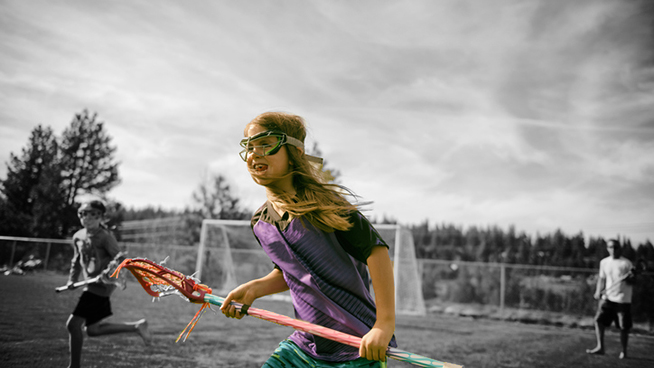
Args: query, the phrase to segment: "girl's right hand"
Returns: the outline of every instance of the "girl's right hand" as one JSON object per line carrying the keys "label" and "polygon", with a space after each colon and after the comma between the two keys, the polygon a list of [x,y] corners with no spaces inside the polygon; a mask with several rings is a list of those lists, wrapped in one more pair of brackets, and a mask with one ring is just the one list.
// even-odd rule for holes
{"label": "girl's right hand", "polygon": [[233,302],[240,303],[246,305],[251,305],[256,298],[254,294],[251,286],[247,284],[243,284],[230,292],[225,299],[220,309],[225,316],[232,318],[241,319],[245,314],[240,313],[240,309],[230,303]]}

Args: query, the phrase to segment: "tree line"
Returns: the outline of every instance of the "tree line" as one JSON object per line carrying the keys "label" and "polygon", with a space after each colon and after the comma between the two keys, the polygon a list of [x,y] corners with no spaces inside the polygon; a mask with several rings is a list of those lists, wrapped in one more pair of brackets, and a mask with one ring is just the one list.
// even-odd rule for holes
{"label": "tree line", "polygon": [[[606,246],[608,240],[601,237],[589,237],[587,243],[583,233],[568,235],[558,229],[550,234],[538,234],[532,237],[523,232],[517,232],[513,226],[505,230],[493,225],[485,228],[473,226],[466,229],[450,224],[430,225],[425,221],[411,227],[413,235],[417,258],[501,263],[583,268],[597,268],[601,259],[609,255]],[[623,256],[634,262],[638,260],[645,261],[649,269],[654,269],[654,247],[649,240],[634,247],[628,238],[620,238],[623,245]]]}
{"label": "tree line", "polygon": [[[113,144],[105,125],[96,115],[85,110],[75,115],[59,138],[50,127],[39,125],[32,130],[26,146],[19,155],[11,153],[7,168],[7,178],[0,181],[0,234],[13,236],[63,238],[71,236],[79,227],[76,208],[82,195],[94,195],[108,202],[109,225],[119,227],[125,221],[161,219],[179,216],[186,245],[199,242],[199,228],[203,218],[226,219],[248,219],[252,212],[242,207],[238,198],[233,195],[229,182],[223,175],[212,175],[205,178],[192,193],[193,206],[180,210],[167,210],[150,206],[142,208],[126,207],[107,196],[108,192],[120,183],[119,164],[115,156],[117,148]],[[587,245],[583,233],[568,235],[558,230],[550,234],[539,234],[532,237],[511,227],[506,230],[493,226],[485,228],[473,226],[465,229],[452,224],[437,224],[432,226],[425,220],[422,224],[410,226],[414,239],[417,258],[447,259],[464,261],[495,262],[589,268],[597,267],[599,260],[607,255],[605,239],[590,237]],[[624,255],[631,260],[644,259],[654,266],[654,249],[649,241],[634,248],[627,238],[621,240],[625,247]],[[340,173],[324,164],[323,173],[331,182],[337,182]],[[310,154],[322,156],[318,146],[314,144]],[[394,219],[384,217],[380,223],[395,223]]]}

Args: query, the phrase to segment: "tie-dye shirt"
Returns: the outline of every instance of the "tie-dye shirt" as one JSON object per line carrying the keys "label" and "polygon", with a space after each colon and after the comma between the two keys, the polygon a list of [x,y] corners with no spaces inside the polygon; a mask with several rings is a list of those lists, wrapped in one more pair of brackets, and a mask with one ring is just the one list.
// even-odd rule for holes
{"label": "tie-dye shirt", "polygon": [[[69,281],[76,282],[82,275],[84,279],[95,277],[100,274],[120,251],[118,244],[112,233],[108,230],[102,227],[90,235],[87,230],[83,228],[75,233],[72,240],[73,242],[74,254],[71,265]],[[111,284],[93,283],[88,285],[85,290],[101,296],[110,296],[117,286]]]}

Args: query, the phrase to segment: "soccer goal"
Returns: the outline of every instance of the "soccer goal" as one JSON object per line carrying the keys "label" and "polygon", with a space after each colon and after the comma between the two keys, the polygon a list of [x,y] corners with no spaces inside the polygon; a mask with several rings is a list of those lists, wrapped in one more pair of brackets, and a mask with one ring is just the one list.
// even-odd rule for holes
{"label": "soccer goal", "polygon": [[[202,224],[200,244],[198,251],[196,267],[196,275],[202,283],[212,286],[217,294],[225,295],[235,287],[250,280],[266,276],[272,269],[272,263],[256,240],[252,232],[249,221],[237,220],[225,220],[205,219]],[[377,230],[390,247],[389,251],[394,269],[396,309],[396,314],[413,315],[425,315],[425,307],[422,291],[421,279],[415,254],[413,239],[411,232],[406,228],[396,225],[374,225]],[[288,296],[288,291],[281,297]]]}

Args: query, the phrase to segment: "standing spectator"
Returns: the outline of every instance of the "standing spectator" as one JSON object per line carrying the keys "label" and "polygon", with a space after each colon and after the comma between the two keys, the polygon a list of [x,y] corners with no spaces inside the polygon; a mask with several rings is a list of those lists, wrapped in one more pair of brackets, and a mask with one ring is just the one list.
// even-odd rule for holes
{"label": "standing spectator", "polygon": [[614,322],[620,331],[620,340],[622,348],[619,358],[623,359],[627,358],[627,349],[629,333],[632,326],[631,308],[632,294],[632,286],[634,275],[632,271],[633,267],[632,263],[622,256],[622,248],[619,240],[611,239],[607,245],[609,256],[601,260],[598,280],[594,298],[599,300],[598,310],[595,319],[595,331],[598,345],[593,349],[585,350],[589,354],[596,354],[601,355],[605,353],[604,336],[605,329]]}

